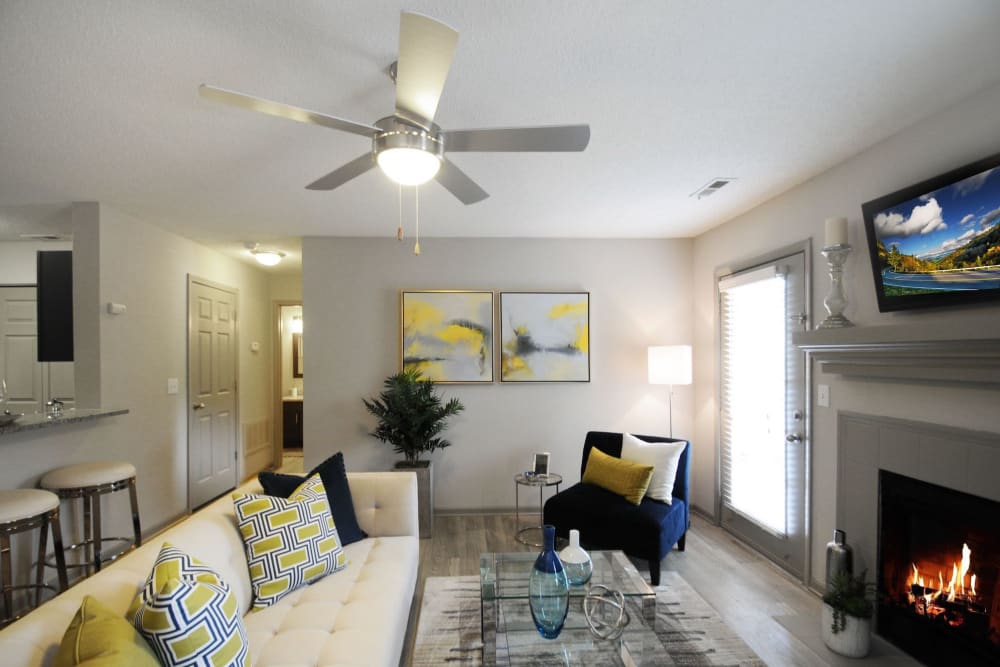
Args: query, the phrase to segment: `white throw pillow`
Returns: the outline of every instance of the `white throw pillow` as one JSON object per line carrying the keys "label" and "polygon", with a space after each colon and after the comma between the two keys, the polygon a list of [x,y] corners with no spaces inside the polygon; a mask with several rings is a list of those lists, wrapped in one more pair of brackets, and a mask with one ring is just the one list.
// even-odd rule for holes
{"label": "white throw pillow", "polygon": [[654,466],[653,475],[645,495],[653,499],[672,504],[672,493],[680,457],[686,447],[686,442],[666,442],[652,443],[646,442],[628,433],[624,433],[622,440],[622,451],[621,458],[640,463]]}

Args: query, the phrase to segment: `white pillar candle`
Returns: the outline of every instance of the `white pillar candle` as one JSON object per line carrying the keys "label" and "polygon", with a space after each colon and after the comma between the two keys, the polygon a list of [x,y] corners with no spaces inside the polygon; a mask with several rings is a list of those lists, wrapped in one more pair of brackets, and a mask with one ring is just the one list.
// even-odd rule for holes
{"label": "white pillar candle", "polygon": [[847,219],[842,217],[826,218],[825,225],[825,247],[847,244]]}

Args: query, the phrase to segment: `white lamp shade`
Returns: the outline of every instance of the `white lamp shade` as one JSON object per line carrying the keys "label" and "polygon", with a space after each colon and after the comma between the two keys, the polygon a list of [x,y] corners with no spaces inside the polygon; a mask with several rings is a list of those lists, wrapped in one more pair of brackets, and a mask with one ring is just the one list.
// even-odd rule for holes
{"label": "white lamp shade", "polygon": [[688,385],[692,383],[692,347],[688,345],[678,345],[674,346],[652,346],[648,348],[648,378],[649,384],[666,385]]}
{"label": "white lamp shade", "polygon": [[402,185],[411,186],[423,184],[435,176],[441,166],[441,161],[435,154],[416,148],[399,147],[382,150],[377,156],[377,163],[382,170],[391,180]]}

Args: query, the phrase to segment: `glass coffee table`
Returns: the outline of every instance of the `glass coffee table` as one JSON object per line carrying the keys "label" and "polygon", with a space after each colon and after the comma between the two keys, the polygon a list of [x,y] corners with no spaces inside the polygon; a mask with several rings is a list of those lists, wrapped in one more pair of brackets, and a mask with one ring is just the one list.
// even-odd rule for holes
{"label": "glass coffee table", "polygon": [[[528,600],[528,578],[538,553],[482,553],[480,571],[483,654],[483,665],[505,665],[568,664],[646,666],[669,664],[670,659],[655,632],[656,596],[653,590],[621,551],[592,551],[593,575],[587,585],[570,587],[569,612],[563,629],[558,638],[551,640],[541,638],[532,621]],[[622,592],[631,619],[620,639],[602,640],[591,633],[583,612],[583,599],[592,586],[597,583]]]}

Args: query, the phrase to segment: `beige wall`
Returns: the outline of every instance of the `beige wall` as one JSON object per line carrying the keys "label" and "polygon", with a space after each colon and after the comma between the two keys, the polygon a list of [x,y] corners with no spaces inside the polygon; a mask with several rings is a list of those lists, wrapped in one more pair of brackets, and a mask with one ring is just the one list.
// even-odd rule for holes
{"label": "beige wall", "polygon": [[[714,509],[716,490],[716,368],[717,348],[714,270],[811,237],[813,246],[813,324],[827,315],[822,303],[829,286],[825,261],[819,253],[824,241],[823,220],[830,216],[848,216],[850,243],[854,248],[845,270],[849,305],[846,315],[860,326],[904,324],[918,328],[925,323],[950,322],[958,339],[964,330],[987,327],[1000,331],[1000,306],[882,314],[878,313],[861,214],[861,203],[1000,151],[1000,87],[995,87],[905,131],[738,218],[695,239],[694,247],[695,427],[694,503],[707,511]],[[814,373],[813,382],[831,385],[831,407],[812,409],[812,564],[814,581],[823,577],[826,542],[831,538],[836,516],[836,412],[841,409],[999,432],[1000,413],[997,409],[998,391],[918,384],[845,381],[837,377]]]}
{"label": "beige wall", "polygon": [[[33,487],[43,473],[61,464],[106,459],[127,460],[137,466],[140,507],[145,533],[164,525],[187,511],[187,422],[186,375],[187,277],[188,273],[237,288],[240,294],[239,317],[240,422],[245,423],[270,415],[270,321],[269,280],[265,273],[198,244],[166,232],[106,206],[85,205],[94,215],[89,226],[74,232],[78,237],[74,268],[80,279],[97,286],[85,302],[76,305],[95,318],[98,341],[89,341],[86,353],[98,366],[102,406],[129,408],[130,414],[81,425],[71,425],[0,436],[4,465],[0,467],[0,488]],[[113,534],[128,534],[127,496],[105,500]],[[111,301],[127,305],[127,313],[117,316],[107,315],[106,304]],[[168,396],[165,383],[171,377],[180,379],[181,393]],[[252,341],[260,342],[261,353],[250,352]],[[96,243],[89,242],[96,229]]]}
{"label": "beige wall", "polygon": [[[562,473],[569,484],[578,480],[583,438],[587,430],[619,430],[660,434],[667,433],[666,387],[647,385],[646,349],[649,344],[677,344],[691,342],[690,240],[605,240],[425,239],[421,257],[412,256],[411,246],[390,238],[362,239],[306,238],[303,242],[303,286],[306,323],[307,370],[305,381],[305,451],[307,468],[342,449],[349,470],[387,470],[398,457],[391,449],[366,434],[374,426],[360,399],[377,394],[384,378],[399,369],[399,289],[585,290],[591,292],[591,383],[442,385],[443,395],[460,397],[467,409],[446,433],[454,446],[434,454],[436,508],[474,510],[514,506],[513,474],[528,469],[533,451],[551,451],[551,470]],[[691,432],[689,387],[678,387],[675,399],[674,433],[683,438]],[[522,503],[537,506],[537,495],[522,492]]]}

